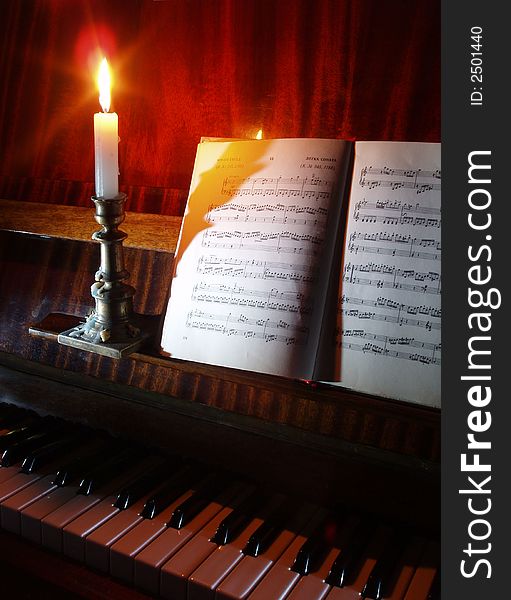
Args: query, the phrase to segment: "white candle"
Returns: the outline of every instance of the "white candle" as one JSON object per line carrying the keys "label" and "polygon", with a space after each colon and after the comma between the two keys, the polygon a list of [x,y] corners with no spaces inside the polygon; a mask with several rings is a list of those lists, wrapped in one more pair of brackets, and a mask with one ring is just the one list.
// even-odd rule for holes
{"label": "white candle", "polygon": [[112,198],[118,195],[118,176],[119,172],[118,165],[118,114],[108,112],[110,105],[110,76],[106,59],[103,59],[99,70],[98,81],[100,93],[99,99],[104,112],[94,114],[95,167],[95,192],[97,197]]}

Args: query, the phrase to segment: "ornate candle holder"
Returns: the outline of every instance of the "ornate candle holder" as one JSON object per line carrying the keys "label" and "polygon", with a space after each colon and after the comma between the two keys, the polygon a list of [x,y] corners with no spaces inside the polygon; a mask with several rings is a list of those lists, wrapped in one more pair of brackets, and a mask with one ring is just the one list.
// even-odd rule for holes
{"label": "ornate candle holder", "polygon": [[95,281],[91,287],[91,294],[95,301],[95,308],[85,322],[58,335],[58,343],[107,356],[118,358],[137,350],[148,334],[143,333],[140,326],[140,316],[133,314],[133,297],[136,289],[123,282],[129,277],[129,273],[124,267],[123,248],[122,244],[128,235],[117,228],[125,219],[124,205],[126,200],[126,194],[120,193],[115,198],[91,197],[96,206],[95,219],[103,228],[92,235],[92,239],[100,243],[100,266],[95,275]]}

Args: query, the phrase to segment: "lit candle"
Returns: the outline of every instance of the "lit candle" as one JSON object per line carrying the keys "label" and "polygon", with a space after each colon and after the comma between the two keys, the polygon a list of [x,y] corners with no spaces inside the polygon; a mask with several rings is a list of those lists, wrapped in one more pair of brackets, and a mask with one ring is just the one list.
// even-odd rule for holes
{"label": "lit candle", "polygon": [[118,114],[108,112],[110,105],[110,90],[111,86],[109,68],[105,57],[101,63],[98,76],[99,96],[100,104],[104,112],[94,114],[95,167],[95,192],[97,197],[112,198],[118,195],[118,177],[119,173],[118,164]]}

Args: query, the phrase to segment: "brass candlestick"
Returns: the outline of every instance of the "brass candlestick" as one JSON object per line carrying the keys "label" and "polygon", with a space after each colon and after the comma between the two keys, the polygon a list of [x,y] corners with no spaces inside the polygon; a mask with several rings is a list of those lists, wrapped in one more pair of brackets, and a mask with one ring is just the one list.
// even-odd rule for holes
{"label": "brass candlestick", "polygon": [[120,193],[115,198],[91,197],[96,206],[95,219],[103,228],[92,235],[92,239],[100,243],[100,266],[95,275],[95,281],[91,287],[91,294],[95,301],[95,308],[85,322],[58,335],[58,342],[65,345],[108,356],[119,358],[138,349],[147,336],[142,331],[139,324],[140,317],[133,313],[133,297],[136,289],[123,282],[129,277],[129,273],[124,267],[123,248],[122,244],[128,235],[117,228],[125,219],[124,205],[126,200],[126,194]]}

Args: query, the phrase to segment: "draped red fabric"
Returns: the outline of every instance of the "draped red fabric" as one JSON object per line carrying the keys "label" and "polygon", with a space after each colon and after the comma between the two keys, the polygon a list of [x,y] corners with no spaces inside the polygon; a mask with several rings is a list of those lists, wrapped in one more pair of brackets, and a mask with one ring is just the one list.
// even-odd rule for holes
{"label": "draped red fabric", "polygon": [[2,0],[0,7],[0,197],[90,206],[94,175],[93,140],[93,113],[100,111],[94,81],[101,52],[108,56],[115,76],[112,107],[119,115],[121,189],[129,192],[128,210],[182,215],[197,145],[201,136],[252,137],[260,127],[266,137],[321,137],[351,139],[440,141],[440,0],[139,0]]}

